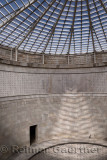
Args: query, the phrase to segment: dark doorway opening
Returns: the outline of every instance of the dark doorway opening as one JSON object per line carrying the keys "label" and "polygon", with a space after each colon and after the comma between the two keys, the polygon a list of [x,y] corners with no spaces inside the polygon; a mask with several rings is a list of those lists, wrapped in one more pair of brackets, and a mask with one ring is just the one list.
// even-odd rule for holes
{"label": "dark doorway opening", "polygon": [[37,125],[33,125],[35,126],[30,126],[30,145],[33,145],[31,144],[36,143],[37,139]]}

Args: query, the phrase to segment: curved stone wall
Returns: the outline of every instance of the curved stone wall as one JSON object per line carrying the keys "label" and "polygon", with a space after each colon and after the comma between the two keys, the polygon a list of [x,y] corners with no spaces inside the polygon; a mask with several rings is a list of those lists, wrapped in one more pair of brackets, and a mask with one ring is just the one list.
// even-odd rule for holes
{"label": "curved stone wall", "polygon": [[34,98],[30,98],[24,99],[1,102],[0,109],[1,109],[0,116],[0,124],[1,128],[0,137],[0,144],[17,144],[19,145],[30,144],[29,129],[30,126],[34,125],[38,125],[38,143],[42,142],[43,141],[47,141],[53,139],[63,138],[82,139],[83,141],[84,142],[89,140],[93,142],[96,140],[99,142],[106,139],[107,137],[107,111],[106,107],[107,101],[107,97],[103,96],[96,96],[88,95],[90,96],[82,95],[78,95],[73,96],[69,95],[61,95],[63,96],[57,95],[52,95],[48,96],[39,96]]}
{"label": "curved stone wall", "polygon": [[[18,53],[17,62],[15,64],[32,66],[36,65],[36,67],[42,65],[43,68],[48,67],[48,68],[50,67],[59,68],[57,67],[65,68],[63,67],[72,68],[88,67],[99,66],[107,66],[107,52],[99,52],[94,54],[94,53],[83,54],[79,55],[75,54],[76,55],[69,55],[69,58],[68,55],[49,55],[47,54],[43,56],[43,54],[34,53],[21,51],[18,51]],[[13,65],[15,60],[16,59],[15,54],[15,49],[11,50],[12,49],[7,47],[1,46],[0,47],[0,59],[5,60],[11,61],[11,64],[13,61]],[[10,63],[9,61],[8,63]],[[23,63],[25,64],[22,64]]]}
{"label": "curved stone wall", "polygon": [[98,142],[107,140],[107,67],[92,68],[72,69],[48,69],[34,68],[14,66],[5,64],[0,64],[0,131],[0,144],[6,144],[11,145],[15,144],[21,146],[26,145],[30,145],[29,127],[33,125],[38,125],[38,135],[37,139],[38,143],[54,139],[64,138],[68,138],[73,140],[80,139],[86,142],[90,140],[92,142],[96,141]]}
{"label": "curved stone wall", "polygon": [[0,97],[18,96],[29,95],[55,94],[82,93],[107,93],[107,68],[105,67],[99,68],[95,68],[75,69],[44,69],[23,67],[11,66],[13,65],[0,64]]}

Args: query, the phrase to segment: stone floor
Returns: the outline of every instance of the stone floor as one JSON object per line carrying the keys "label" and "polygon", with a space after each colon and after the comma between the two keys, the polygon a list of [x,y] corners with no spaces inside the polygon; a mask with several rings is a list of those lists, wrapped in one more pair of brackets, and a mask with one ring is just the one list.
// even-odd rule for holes
{"label": "stone floor", "polygon": [[[33,144],[33,145],[27,147],[27,151],[24,150],[24,152],[12,154],[10,151],[10,156],[4,154],[1,158],[0,156],[0,160],[66,160],[64,159],[69,160],[107,160],[107,141],[96,140],[88,139],[76,139],[78,140],[70,139],[55,139],[48,141],[37,144]],[[83,149],[80,149],[81,148]],[[62,153],[63,152],[65,153]]]}
{"label": "stone floor", "polygon": [[28,160],[107,160],[107,147],[97,146],[99,145],[85,144],[67,144],[63,145],[58,145],[54,147],[49,148],[37,154]]}

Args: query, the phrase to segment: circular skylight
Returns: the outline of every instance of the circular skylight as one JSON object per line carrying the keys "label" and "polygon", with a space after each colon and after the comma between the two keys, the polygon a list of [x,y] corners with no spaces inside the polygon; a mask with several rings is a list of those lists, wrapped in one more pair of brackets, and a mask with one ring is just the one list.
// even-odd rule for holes
{"label": "circular skylight", "polygon": [[4,0],[0,2],[0,45],[6,46],[36,53],[57,54],[78,54],[89,53],[94,52],[107,51],[107,0]]}

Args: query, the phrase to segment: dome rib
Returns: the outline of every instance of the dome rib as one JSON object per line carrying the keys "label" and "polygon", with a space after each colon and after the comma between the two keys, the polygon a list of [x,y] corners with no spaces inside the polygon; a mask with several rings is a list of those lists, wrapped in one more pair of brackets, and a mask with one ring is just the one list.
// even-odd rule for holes
{"label": "dome rib", "polygon": [[88,2],[88,0],[86,0],[88,13],[89,19],[89,24],[90,28],[89,26],[90,29],[92,38],[93,50],[95,53],[95,47],[93,35],[93,28],[90,14],[90,10]]}
{"label": "dome rib", "polygon": [[[45,25],[43,26],[39,34],[33,43],[31,48],[30,51],[31,51],[36,42],[36,41],[39,37],[42,31],[47,24],[47,23],[52,15],[53,13],[56,9],[55,7],[53,11],[53,12],[52,12],[46,21]],[[61,1],[61,0],[59,2],[59,3],[57,3],[56,7],[57,7]]]}
{"label": "dome rib", "polygon": [[37,53],[54,54],[82,54],[87,53],[107,51],[107,4],[106,0],[31,0],[33,1],[25,0],[16,0],[18,1],[10,0],[5,0],[0,3],[0,44],[6,46],[13,48],[17,48],[20,50],[28,51],[35,54]]}
{"label": "dome rib", "polygon": [[44,46],[44,51],[43,49],[42,53],[45,53],[45,51],[49,42],[52,36],[52,42],[53,40],[52,34],[53,35],[57,24],[64,9],[68,0],[65,0],[65,2],[62,9],[61,10],[57,19],[57,20],[52,28],[51,33],[45,47]]}
{"label": "dome rib", "polygon": [[73,20],[70,32],[71,34],[70,35],[70,39],[68,51],[68,54],[70,54],[70,49],[71,45],[72,35],[74,31],[74,25],[76,12],[77,6],[77,1],[79,0],[76,0],[75,5],[74,13],[73,18]]}
{"label": "dome rib", "polygon": [[37,21],[36,19],[33,25],[32,24],[31,28],[25,36],[23,40],[18,44],[17,48],[21,47],[20,46],[30,33],[34,30],[36,26],[42,18],[50,8],[56,0],[53,0],[49,5],[47,8],[40,17],[38,17]]}
{"label": "dome rib", "polygon": [[105,37],[106,42],[107,42],[107,38],[105,33],[104,30],[100,17],[98,10],[96,6],[95,0],[93,0],[94,5],[99,19],[101,27],[102,27],[102,30]]}
{"label": "dome rib", "polygon": [[[4,25],[9,23],[17,16],[31,5],[37,1],[38,0],[32,0],[30,1],[25,5],[23,7],[19,9],[18,8],[18,12],[17,10],[14,14],[10,15],[10,16],[7,20],[3,22],[4,23],[0,25],[0,28],[4,26]],[[4,7],[4,6],[3,5],[3,7]]]}
{"label": "dome rib", "polygon": [[[61,37],[63,33],[64,28],[66,20],[68,16],[69,11],[71,6],[72,1],[71,0],[67,11],[67,12],[63,25],[62,29],[61,27],[61,32],[58,42],[55,53],[56,55],[58,48],[61,38]],[[70,33],[71,32],[69,32],[68,37]],[[65,47],[65,43],[64,46],[62,47]],[[51,52],[50,51],[50,53],[51,53]],[[61,54],[62,54],[62,53],[61,52]]]}
{"label": "dome rib", "polygon": [[107,14],[107,10],[102,1],[103,0],[99,0],[105,11]]}

